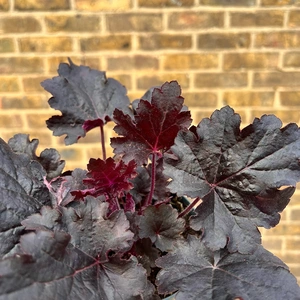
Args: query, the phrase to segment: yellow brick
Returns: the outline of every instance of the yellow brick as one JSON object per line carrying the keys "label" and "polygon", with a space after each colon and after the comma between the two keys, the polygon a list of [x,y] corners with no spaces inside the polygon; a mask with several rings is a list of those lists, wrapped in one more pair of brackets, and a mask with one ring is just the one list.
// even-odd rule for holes
{"label": "yellow brick", "polygon": [[12,39],[8,38],[0,38],[0,53],[14,52],[15,51],[15,47]]}
{"label": "yellow brick", "polygon": [[17,77],[7,77],[1,76],[0,79],[0,92],[4,93],[11,92],[16,92],[20,90],[19,82]]}
{"label": "yellow brick", "polygon": [[165,56],[164,62],[163,65],[164,69],[169,70],[178,70],[187,69],[185,70],[194,69],[203,69],[214,68],[218,67],[218,55],[216,54],[171,54],[173,55],[169,55]]}
{"label": "yellow brick", "polygon": [[75,6],[77,10],[84,11],[116,11],[125,10],[131,8],[131,0],[81,0],[75,0]]}
{"label": "yellow brick", "polygon": [[16,10],[27,11],[41,11],[54,10],[69,9],[70,7],[70,1],[68,0],[15,0],[15,8]]}
{"label": "yellow brick", "polygon": [[120,50],[127,51],[131,49],[131,36],[129,35],[115,35],[111,36],[104,36],[88,38],[83,38],[80,40],[81,50],[84,51],[93,51],[114,50]]}
{"label": "yellow brick", "polygon": [[252,53],[235,53],[225,54],[224,57],[224,67],[223,65],[224,70],[247,69],[264,69],[262,68],[269,69],[274,69],[278,67],[279,55],[276,53],[256,53],[250,52]]}
{"label": "yellow brick", "polygon": [[41,129],[45,129],[47,128],[46,124],[46,120],[47,120],[54,115],[53,111],[49,110],[49,113],[45,114],[47,113],[38,112],[33,114],[26,114],[27,122],[29,128]]}
{"label": "yellow brick", "polygon": [[232,92],[225,92],[223,98],[223,105],[229,105],[233,107],[240,106],[272,106],[274,102],[274,92],[261,92],[241,91],[236,91]]}
{"label": "yellow brick", "polygon": [[48,108],[49,106],[47,102],[48,98],[49,97],[43,97],[39,95],[24,95],[22,96],[3,96],[1,100],[2,100],[2,109],[33,109]]}
{"label": "yellow brick", "polygon": [[32,17],[4,17],[0,19],[0,33],[21,33],[38,32],[41,30],[41,26],[39,22],[36,18]]}
{"label": "yellow brick", "polygon": [[68,37],[33,37],[29,38],[20,38],[19,41],[20,51],[23,52],[50,52],[71,51],[72,49],[72,39]]}
{"label": "yellow brick", "polygon": [[32,73],[36,73],[43,72],[44,68],[43,62],[41,58],[35,57],[4,57],[0,58],[0,73],[5,73],[10,74],[15,73],[19,74]]}
{"label": "yellow brick", "polygon": [[100,20],[99,16],[88,15],[84,15],[76,14],[78,15],[70,16],[64,16],[66,15],[60,16],[55,15],[53,16],[47,16],[45,19],[47,31],[52,32],[66,31],[67,32],[96,32],[100,30]]}
{"label": "yellow brick", "polygon": [[7,11],[9,8],[9,0],[0,0],[0,11]]}
{"label": "yellow brick", "polygon": [[40,83],[49,78],[46,76],[37,76],[33,77],[27,77],[22,79],[23,83],[24,91],[27,92],[45,92],[45,90],[41,87]]}
{"label": "yellow brick", "polygon": [[20,115],[19,114],[15,115],[9,114],[10,115],[4,114],[6,115],[0,115],[0,128],[23,128],[24,126],[23,121]]}

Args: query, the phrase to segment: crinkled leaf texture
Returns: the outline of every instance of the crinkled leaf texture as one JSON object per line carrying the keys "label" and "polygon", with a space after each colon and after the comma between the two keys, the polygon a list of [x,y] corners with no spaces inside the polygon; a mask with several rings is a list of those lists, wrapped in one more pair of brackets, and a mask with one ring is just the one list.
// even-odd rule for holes
{"label": "crinkled leaf texture", "polygon": [[13,138],[9,139],[8,144],[15,153],[19,154],[23,153],[28,155],[31,160],[35,160],[39,162],[47,172],[47,178],[48,180],[56,177],[60,175],[65,166],[65,161],[60,159],[60,155],[57,150],[52,148],[43,150],[39,156],[36,155],[36,150],[38,146],[39,141],[37,139],[29,140],[29,135],[25,134],[16,134]]}
{"label": "crinkled leaf texture", "polygon": [[59,210],[47,208],[43,208],[40,214],[35,214],[30,216],[21,223],[28,229],[34,230],[35,229],[63,230],[71,235],[71,243],[93,257],[98,257],[104,261],[108,252],[113,251],[123,252],[130,249],[131,245],[130,242],[133,238],[133,234],[129,229],[130,225],[122,209],[118,211],[106,218],[108,204],[98,200],[98,198],[88,197],[85,201],[78,202],[72,207],[61,207]]}
{"label": "crinkled leaf texture", "polygon": [[185,223],[184,219],[180,218],[178,220],[178,212],[170,205],[164,204],[154,206],[148,206],[145,210],[144,215],[140,219],[140,225],[139,223],[140,230],[139,234],[140,238],[150,238],[157,248],[163,251],[169,251],[173,248],[173,244],[176,240],[181,238],[181,234],[185,228]]}
{"label": "crinkled leaf texture", "polygon": [[172,178],[169,188],[171,192],[192,197],[200,197],[203,201],[196,209],[197,215],[191,218],[190,225],[195,230],[202,230],[204,242],[214,251],[225,247],[228,242],[228,250],[232,252],[251,253],[255,249],[256,243],[260,243],[260,234],[256,226],[262,226],[269,228],[276,225],[279,221],[280,217],[279,213],[286,207],[295,189],[296,182],[300,180],[300,130],[296,124],[291,124],[283,128],[280,120],[272,115],[265,115],[260,119],[256,118],[252,124],[240,131],[240,117],[228,106],[214,112],[210,119],[203,119],[197,127],[193,127],[188,131],[181,131],[178,135],[172,148],[173,155],[165,160],[165,174]]}
{"label": "crinkled leaf texture", "polygon": [[194,236],[188,236],[187,240],[183,242],[178,241],[176,245],[176,249],[165,256],[158,259],[155,263],[163,269],[157,274],[158,293],[171,293],[178,291],[176,295],[176,300],[227,300],[240,299],[244,300],[263,299],[270,299],[279,300],[283,299],[296,300],[300,300],[300,289],[296,282],[296,278],[289,272],[288,268],[282,261],[266,250],[262,246],[258,246],[253,254],[229,253],[226,249],[212,251],[205,246],[202,241]]}
{"label": "crinkled leaf texture", "polygon": [[77,207],[61,207],[60,211],[48,208],[43,210],[41,215],[37,214],[29,217],[24,223],[27,228],[36,231],[22,236],[20,246],[23,252],[0,262],[0,274],[1,280],[0,299],[7,300],[22,299],[26,300],[53,299],[68,299],[72,300],[90,299],[105,300],[118,299],[122,300],[143,299],[140,295],[145,292],[148,285],[146,277],[146,270],[137,262],[136,258],[131,256],[127,259],[122,259],[122,253],[130,249],[133,234],[129,230],[129,223],[123,211],[116,212],[106,219],[108,204],[89,197],[85,202],[78,202]]}
{"label": "crinkled leaf texture", "polygon": [[123,261],[119,256],[110,257],[107,261],[102,262],[69,243],[70,236],[63,232],[57,232],[39,231],[36,233],[32,233],[22,236],[21,241],[21,246],[25,253],[29,251],[30,255],[24,254],[20,254],[0,262],[1,285],[0,292],[0,300],[17,300],[22,299],[26,300],[55,299],[82,300],[82,299],[105,300],[117,299],[124,300],[130,300],[139,295],[145,290],[147,284],[145,274],[145,270],[137,263],[136,259],[132,258]]}
{"label": "crinkled leaf texture", "polygon": [[39,211],[43,205],[47,205],[50,204],[50,197],[47,189],[43,182],[43,179],[46,173],[42,166],[35,160],[31,160],[29,156],[23,153],[19,154],[14,153],[10,147],[0,138],[0,257],[10,252],[18,241],[23,229],[20,222],[30,215]]}
{"label": "crinkled leaf texture", "polygon": [[83,179],[83,183],[90,188],[71,192],[71,194],[76,196],[76,198],[82,198],[87,195],[98,196],[105,195],[107,201],[110,205],[110,211],[116,211],[119,207],[119,198],[123,198],[125,202],[124,207],[129,210],[134,209],[134,202],[130,194],[126,194],[132,187],[131,179],[136,176],[136,164],[133,160],[126,164],[122,161],[116,162],[112,157],[105,160],[99,159],[89,159],[87,178]]}
{"label": "crinkled leaf texture", "polygon": [[91,188],[82,192],[95,196],[98,196],[104,194],[112,195],[116,195],[123,194],[123,192],[128,190],[133,186],[128,180],[136,176],[136,172],[135,171],[136,165],[134,161],[130,161],[127,166],[123,161],[116,162],[113,158],[109,158],[105,160],[99,159],[90,159],[88,166],[87,165],[88,170],[87,177],[82,182]]}
{"label": "crinkled leaf texture", "polygon": [[106,122],[111,120],[113,116],[113,112],[115,108],[124,109],[127,113],[130,111],[128,107],[129,103],[126,88],[120,84],[117,80],[110,78],[106,78],[105,72],[98,71],[85,66],[77,66],[69,59],[69,64],[61,63],[58,70],[59,76],[46,80],[41,83],[44,89],[51,93],[54,96],[48,101],[51,107],[62,112],[62,116],[54,116],[47,120],[47,127],[52,130],[54,135],[59,136],[66,134],[65,143],[68,145],[76,143],[79,138],[85,136],[86,132],[98,126],[103,126]]}
{"label": "crinkled leaf texture", "polygon": [[181,111],[183,106],[183,99],[180,95],[181,91],[180,87],[176,81],[165,82],[160,88],[155,88],[152,93],[152,97],[151,101],[144,100],[140,100],[133,117],[117,109],[114,111],[114,120],[117,124],[114,129],[121,137],[111,138],[111,144],[114,149],[114,153],[124,155],[123,159],[127,162],[134,159],[138,165],[147,163],[148,158],[151,153],[157,153],[162,150],[167,150],[173,145],[174,139],[180,129],[188,127],[191,124],[190,111]]}

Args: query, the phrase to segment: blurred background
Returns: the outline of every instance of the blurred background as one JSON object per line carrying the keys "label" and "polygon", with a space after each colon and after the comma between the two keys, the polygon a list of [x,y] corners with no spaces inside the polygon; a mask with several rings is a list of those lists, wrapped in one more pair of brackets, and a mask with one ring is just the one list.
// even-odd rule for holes
{"label": "blurred background", "polygon": [[[209,117],[214,110],[228,104],[242,117],[242,127],[264,114],[275,114],[286,124],[292,122],[300,123],[300,0],[50,0],[0,0],[0,136],[6,141],[16,133],[26,133],[40,141],[38,152],[45,148],[55,147],[67,162],[66,169],[85,168],[90,157],[101,158],[101,151],[99,130],[93,130],[73,146],[64,146],[64,137],[53,137],[51,131],[46,128],[45,120],[60,113],[50,108],[47,102],[50,96],[39,84],[42,80],[56,76],[59,63],[66,62],[69,56],[75,64],[81,64],[106,72],[107,76],[117,79],[127,87],[131,101],[142,96],[147,89],[154,85],[160,85],[166,81],[177,80],[182,88],[182,94],[196,124],[204,117]],[[264,246],[286,262],[300,283],[300,190],[297,190],[288,207],[283,213],[281,224],[270,230],[262,230]],[[109,139],[113,134],[113,122],[106,125],[106,136],[108,155],[112,155],[109,145]]]}

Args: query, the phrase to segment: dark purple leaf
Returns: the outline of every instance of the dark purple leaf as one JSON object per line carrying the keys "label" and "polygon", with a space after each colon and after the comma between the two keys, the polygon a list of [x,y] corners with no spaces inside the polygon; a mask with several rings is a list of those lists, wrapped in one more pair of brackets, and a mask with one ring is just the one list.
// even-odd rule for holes
{"label": "dark purple leaf", "polygon": [[28,155],[31,160],[35,160],[39,162],[47,172],[47,178],[48,180],[56,177],[60,175],[65,166],[65,161],[60,159],[60,155],[57,150],[51,148],[43,150],[39,156],[36,155],[36,150],[38,146],[39,141],[37,139],[29,140],[29,135],[23,134],[17,134],[7,142],[12,149],[15,153],[19,154],[23,153]]}
{"label": "dark purple leaf", "polygon": [[67,233],[61,232],[38,231],[37,233],[30,233],[21,237],[21,244],[24,254],[20,254],[5,260],[0,261],[0,300],[17,300],[22,299],[26,300],[53,299],[80,300],[84,299],[103,300],[119,299],[121,300],[142,299],[137,297],[144,292],[147,286],[146,271],[137,262],[133,257],[124,260],[117,256],[110,257],[104,261],[98,258],[92,256],[83,249],[72,244],[70,237]]}
{"label": "dark purple leaf", "polygon": [[181,91],[180,87],[176,81],[172,81],[169,83],[167,82],[159,88],[155,88],[152,94],[151,102],[144,100],[140,100],[134,117],[133,118],[120,110],[116,109],[114,113],[114,119],[117,124],[114,129],[121,137],[111,138],[111,144],[114,149],[114,153],[124,155],[123,159],[127,162],[133,159],[140,165],[147,162],[148,158],[151,153],[156,153],[167,150],[173,145],[174,139],[180,129],[188,127],[191,123],[190,112],[186,111],[182,112],[183,103],[183,99],[180,95]]}
{"label": "dark purple leaf", "polygon": [[131,241],[134,235],[129,229],[130,225],[125,214],[122,210],[116,212],[112,214],[107,218],[107,214],[108,204],[100,201],[96,198],[89,197],[84,201],[78,202],[76,207],[62,207],[58,209],[43,208],[40,214],[32,215],[22,222],[25,227],[32,230],[40,229],[47,230],[62,230],[71,235],[71,242],[75,247],[80,249],[92,257],[98,257],[102,260],[106,259],[108,251],[114,251],[120,253],[128,251],[132,245]]}
{"label": "dark purple leaf", "polygon": [[[144,199],[147,197],[150,191],[151,177],[151,172],[152,164],[150,164],[145,167],[137,167],[137,175],[131,182],[133,183],[133,187],[130,192],[134,198],[136,203],[140,203]],[[163,160],[159,159],[156,166],[155,187],[153,195],[153,199],[163,201],[169,197],[169,191],[167,187],[168,183],[168,178],[163,173]]]}
{"label": "dark purple leaf", "polygon": [[46,80],[41,83],[44,89],[51,93],[54,96],[48,101],[51,107],[62,112],[62,116],[53,116],[47,122],[48,128],[52,130],[54,135],[58,136],[66,134],[65,143],[69,145],[77,142],[80,137],[84,137],[87,131],[99,126],[102,126],[113,118],[113,112],[115,108],[123,109],[129,113],[129,100],[126,94],[126,88],[120,84],[117,80],[110,78],[106,78],[105,72],[98,71],[85,66],[76,66],[69,58],[69,64],[61,63],[58,70],[59,76]]}
{"label": "dark purple leaf", "polygon": [[300,289],[297,284],[296,279],[289,271],[288,267],[279,259],[266,250],[261,246],[257,247],[256,251],[252,254],[229,253],[226,249],[219,250],[214,252],[205,247],[201,240],[193,236],[189,236],[186,242],[177,242],[176,246],[176,250],[163,257],[159,258],[156,262],[159,267],[163,268],[157,275],[158,292],[162,294],[167,293],[178,292],[176,296],[176,300],[205,300],[238,299],[248,300],[259,299],[278,299],[300,300]]}
{"label": "dark purple leaf", "polygon": [[276,225],[280,218],[279,212],[283,211],[295,189],[295,184],[300,178],[300,130],[296,124],[291,124],[283,128],[280,120],[273,115],[254,120],[253,124],[240,131],[240,118],[229,106],[215,112],[210,119],[203,119],[198,126],[190,131],[181,131],[178,135],[172,148],[173,156],[166,159],[164,164],[165,174],[172,178],[169,188],[171,192],[192,197],[199,197],[204,201],[196,209],[197,216],[192,217],[190,224],[194,230],[202,230],[205,243],[214,251],[224,247],[228,244],[229,251],[239,251],[243,253],[250,253],[260,241],[260,235],[255,226],[262,226],[269,228]]}
{"label": "dark purple leaf", "polygon": [[140,230],[139,234],[140,238],[147,238],[149,237],[156,247],[162,251],[170,251],[172,248],[175,240],[181,238],[181,234],[185,228],[185,223],[184,219],[178,219],[178,215],[177,210],[170,205],[162,204],[155,206],[148,206],[145,210],[144,214],[141,218],[139,228],[140,226]]}
{"label": "dark purple leaf", "polygon": [[102,202],[97,199],[89,197],[85,202],[80,202],[76,208],[62,208],[67,231],[71,236],[71,243],[78,247],[91,256],[97,256],[104,260],[109,250],[120,252],[124,252],[130,249],[131,245],[131,241],[134,235],[129,229],[130,225],[123,210],[120,210],[113,213],[107,219],[108,204]]}
{"label": "dark purple leaf", "polygon": [[65,230],[66,232],[66,226],[62,222],[62,214],[58,209],[54,209],[49,206],[43,206],[40,212],[36,214],[33,214],[21,222],[24,227],[28,230],[52,230],[50,231]]}
{"label": "dark purple leaf", "polygon": [[151,269],[155,268],[156,267],[155,260],[159,258],[160,254],[159,250],[151,245],[153,244],[149,238],[142,238],[144,239],[139,239],[134,245],[133,249],[131,251],[134,255],[147,271],[148,276],[152,275],[151,274]]}
{"label": "dark purple leaf", "polygon": [[50,204],[50,197],[46,187],[43,182],[43,177],[46,176],[46,172],[38,162],[30,159],[27,154],[16,154],[11,149],[1,138],[0,141],[0,257],[10,251],[18,240],[18,238],[22,231],[21,221],[31,214],[38,212],[43,205]]}

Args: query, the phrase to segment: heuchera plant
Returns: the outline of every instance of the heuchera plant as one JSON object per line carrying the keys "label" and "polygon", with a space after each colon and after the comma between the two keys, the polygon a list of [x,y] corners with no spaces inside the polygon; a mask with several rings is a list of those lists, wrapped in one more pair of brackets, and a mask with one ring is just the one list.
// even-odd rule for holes
{"label": "heuchera plant", "polygon": [[[103,157],[90,159],[86,170],[63,171],[64,163],[55,149],[46,149],[38,156],[36,152],[38,141],[29,139],[28,135],[18,133],[6,143],[0,139],[0,300],[81,299],[117,300],[160,299],[172,295],[178,300],[207,300],[300,299],[300,290],[295,278],[283,262],[262,247],[258,227],[271,228],[278,224],[281,213],[289,202],[300,176],[300,130],[295,123],[282,127],[281,121],[273,115],[265,115],[240,130],[241,117],[227,106],[215,112],[196,126],[191,126],[191,115],[183,100],[180,87],[176,81],[166,82],[160,87],[151,88],[142,98],[130,104],[125,88],[117,81],[106,77],[105,73],[82,66],[77,66],[70,61],[59,65],[58,76],[41,82],[44,89],[54,95],[49,101],[50,106],[63,114],[47,119],[47,126],[57,136],[66,135],[65,141],[67,145],[75,143],[90,130],[98,128]],[[107,122],[115,122],[114,131],[119,135],[110,139],[116,156],[106,158],[104,129]]]}

